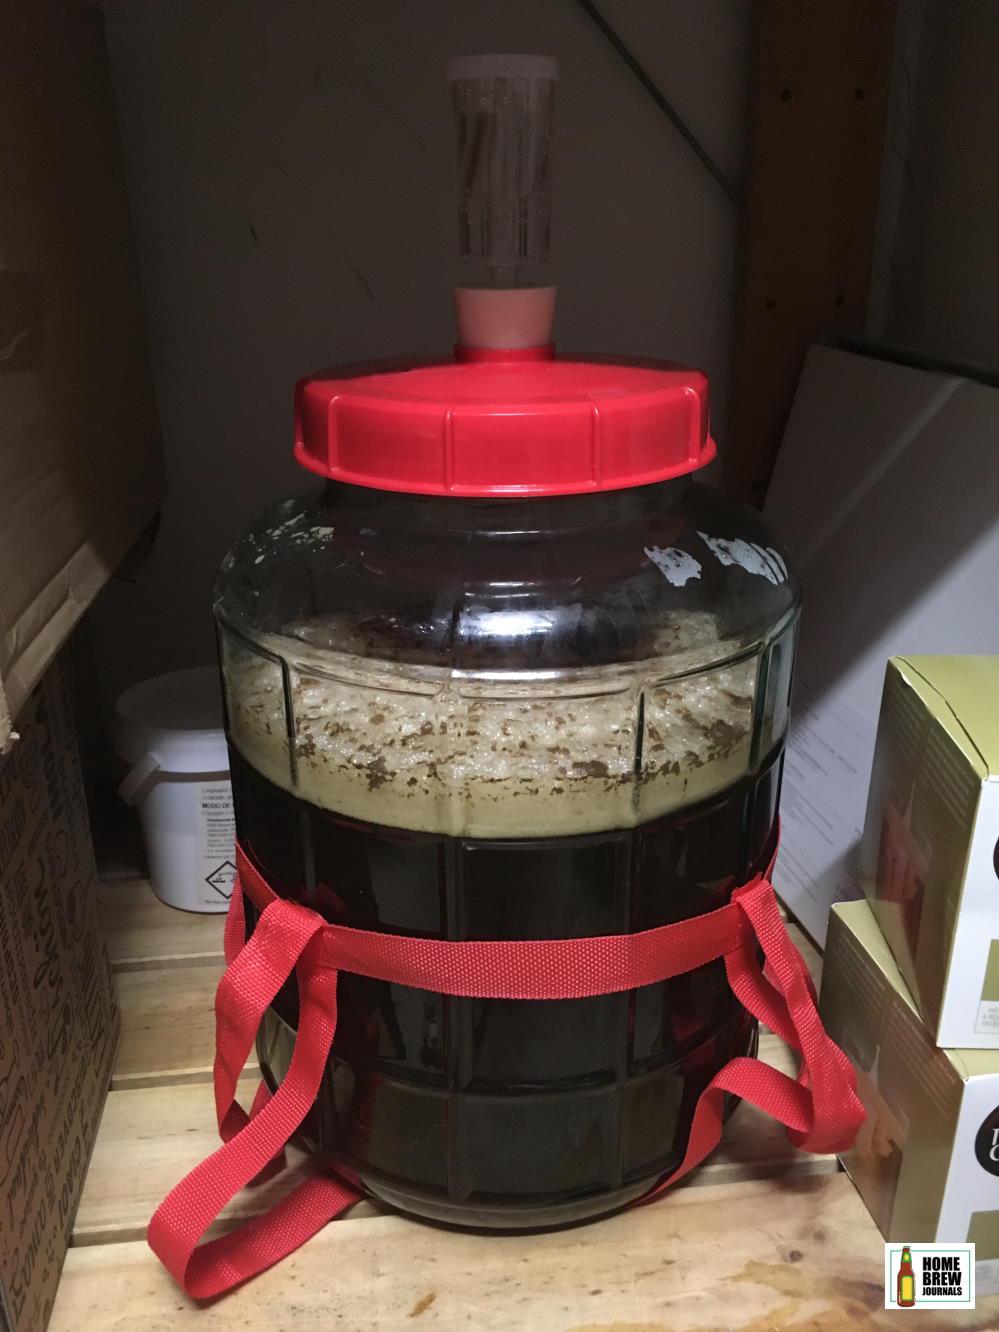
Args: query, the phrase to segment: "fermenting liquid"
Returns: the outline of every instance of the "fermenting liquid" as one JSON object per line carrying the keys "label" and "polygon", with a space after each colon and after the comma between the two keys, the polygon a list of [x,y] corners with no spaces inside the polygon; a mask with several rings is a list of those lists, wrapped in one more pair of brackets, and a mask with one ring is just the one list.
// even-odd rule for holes
{"label": "fermenting liquid", "polygon": [[[554,680],[418,671],[285,641],[223,642],[238,837],[274,890],[351,927],[453,940],[567,938],[636,932],[701,914],[725,904],[734,888],[766,867],[775,844],[780,732],[763,760],[752,763],[752,735],[768,731],[755,717],[758,658],[729,656],[702,614],[676,627],[669,657],[630,668],[563,672]],[[488,1225],[549,1224],[603,1211],[640,1193],[681,1159],[697,1097],[721,1066],[756,1043],[755,1025],[732,995],[720,960],[664,982],[622,994],[561,1001],[480,1000],[449,997],[348,974],[340,977],[338,1027],[327,1077],[302,1133],[314,1151],[356,1169],[372,1192],[430,1216]],[[265,1075],[276,1086],[288,1067],[298,1013],[293,978],[265,1018],[258,1046]],[[686,651],[699,669],[685,675]]]}

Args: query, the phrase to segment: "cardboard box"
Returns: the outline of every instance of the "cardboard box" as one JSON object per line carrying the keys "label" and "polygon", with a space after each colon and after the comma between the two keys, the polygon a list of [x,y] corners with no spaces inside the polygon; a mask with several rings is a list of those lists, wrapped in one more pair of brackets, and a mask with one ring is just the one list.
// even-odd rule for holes
{"label": "cardboard box", "polygon": [[971,370],[900,363],[880,355],[816,346],[809,351],[766,504],[765,516],[788,547],[805,587],[794,698],[782,791],[782,846],[775,877],[777,890],[815,939],[824,940],[830,903],[860,896],[859,852],[885,667],[890,656],[913,653],[999,653],[999,606],[994,595],[999,558],[999,474],[994,443],[999,433],[999,387]]}
{"label": "cardboard box", "polygon": [[0,1328],[7,1332],[42,1332],[52,1304],[112,1070],[119,1030],[108,958],[100,927],[97,880],[66,679],[57,663],[49,671],[16,720],[22,738],[7,757],[0,759]]}
{"label": "cardboard box", "polygon": [[855,1063],[858,1071],[858,1089],[869,1115],[852,1149],[840,1158],[886,1240],[912,1244],[975,1242],[977,1294],[999,1293],[999,1052],[939,1049],[922,1021],[866,900],[832,907],[819,1009],[827,1031]]}
{"label": "cardboard box", "polygon": [[861,858],[861,879],[864,891],[925,1023],[939,1046],[999,1049],[999,883],[995,857],[999,834],[999,657],[913,657],[889,661],[878,730]]}
{"label": "cardboard box", "polygon": [[5,6],[0,51],[0,345],[0,753],[10,747],[14,717],[74,625],[157,511],[164,491],[160,443],[102,19],[98,7],[79,0],[37,0]]}

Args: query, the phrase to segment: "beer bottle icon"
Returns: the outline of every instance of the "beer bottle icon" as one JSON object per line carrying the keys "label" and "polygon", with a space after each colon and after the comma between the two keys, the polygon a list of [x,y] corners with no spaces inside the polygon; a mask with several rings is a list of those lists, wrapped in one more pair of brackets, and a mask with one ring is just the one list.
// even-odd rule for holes
{"label": "beer bottle icon", "polygon": [[903,1246],[901,1261],[897,1277],[897,1303],[899,1307],[910,1308],[915,1306],[915,1277],[912,1265],[910,1246]]}

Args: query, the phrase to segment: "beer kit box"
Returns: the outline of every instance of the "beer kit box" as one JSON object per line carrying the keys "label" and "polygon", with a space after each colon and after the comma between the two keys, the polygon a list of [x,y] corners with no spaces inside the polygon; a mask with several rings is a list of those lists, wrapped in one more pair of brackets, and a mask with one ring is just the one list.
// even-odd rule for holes
{"label": "beer kit box", "polygon": [[51,667],[15,719],[20,738],[8,756],[0,759],[0,1329],[4,1332],[41,1332],[49,1316],[110,1079],[119,1030],[108,959],[99,920],[98,885],[66,676],[58,664]]}
{"label": "beer kit box", "polygon": [[888,662],[860,857],[862,886],[918,1008],[937,1044],[945,1047],[999,1049],[999,656],[906,656]]}
{"label": "beer kit box", "polygon": [[827,1031],[853,1061],[858,1073],[858,1090],[868,1115],[853,1147],[840,1158],[887,1242],[916,1246],[927,1244],[975,1245],[977,1294],[999,1294],[999,1051],[939,1048],[921,1018],[867,901],[835,904],[830,915],[819,1009]]}

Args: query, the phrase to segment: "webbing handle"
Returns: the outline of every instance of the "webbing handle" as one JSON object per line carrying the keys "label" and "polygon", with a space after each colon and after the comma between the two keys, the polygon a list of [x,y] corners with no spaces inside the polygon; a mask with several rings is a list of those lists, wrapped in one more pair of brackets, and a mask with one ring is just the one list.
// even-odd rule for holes
{"label": "webbing handle", "polygon": [[[639,1201],[649,1202],[696,1167],[718,1145],[723,1131],[725,1098],[731,1094],[746,1100],[786,1126],[789,1138],[796,1147],[815,1153],[838,1152],[851,1144],[867,1114],[857,1094],[856,1073],[848,1059],[824,1031],[815,1006],[814,989],[803,960],[786,930],[771,883],[763,877],[735,891],[732,901],[751,926],[737,947],[723,955],[730,986],[748,1012],[778,1034],[802,1056],[797,1080],[751,1056],[735,1057],[718,1072],[698,1098],[684,1157],[679,1167]],[[763,947],[767,970],[760,969],[756,943]]]}
{"label": "webbing handle", "polygon": [[[337,972],[314,965],[310,953],[325,922],[318,915],[292,903],[275,901],[263,912],[250,940],[233,958],[220,983],[216,1000],[217,1033],[216,1098],[224,1144],[179,1182],[152,1216],[148,1231],[148,1242],[180,1285],[195,1299],[210,1299],[282,1259],[361,1195],[333,1176],[317,1176],[302,1183],[266,1213],[209,1242],[198,1244],[225,1206],[281,1151],[314,1103],[326,1066],[336,1027]],[[300,1000],[299,1025],[288,1073],[272,1097],[257,1100],[249,1117],[234,1102],[235,1087],[252,1045],[259,1018],[292,970],[296,970]],[[241,892],[235,884],[233,899]]]}
{"label": "webbing handle", "polygon": [[[330,1173],[307,1180],[267,1213],[200,1247],[199,1241],[218,1214],[283,1148],[315,1102],[335,1034],[337,969],[329,959],[349,947],[350,969],[365,975],[365,933],[328,925],[316,912],[276,897],[254,868],[250,881],[260,916],[250,940],[240,947],[245,919],[241,877],[235,883],[226,935],[227,968],[217,993],[216,1108],[224,1144],[175,1187],[150,1221],[149,1242],[184,1290],[199,1300],[217,1295],[278,1261],[362,1196],[353,1184]],[[629,939],[623,948],[606,938],[555,941],[560,968],[541,976],[528,964],[548,955],[552,941],[506,941],[497,946],[489,994],[496,992],[496,966],[520,955],[519,971],[533,974],[530,998],[556,1000],[579,995],[578,969],[588,973],[587,991],[597,993],[635,987],[700,965],[706,956],[723,956],[730,985],[746,1009],[800,1052],[801,1066],[796,1080],[752,1057],[736,1057],[717,1073],[699,1098],[681,1165],[640,1201],[648,1202],[699,1164],[720,1141],[726,1095],[738,1095],[785,1124],[792,1142],[810,1151],[831,1152],[849,1145],[865,1117],[851,1064],[820,1026],[811,980],[781,918],[771,884],[762,877],[737,890],[727,908]],[[370,969],[378,976],[449,993],[468,993],[469,958],[477,965],[492,954],[492,946],[370,934]],[[289,1070],[273,1097],[259,1096],[248,1116],[235,1101],[236,1084],[251,1050],[261,1018],[294,968],[299,986],[299,1024]],[[694,958],[685,969],[677,964],[679,939]],[[649,950],[661,947],[662,964],[651,974]],[[765,970],[757,956],[763,946]]]}

